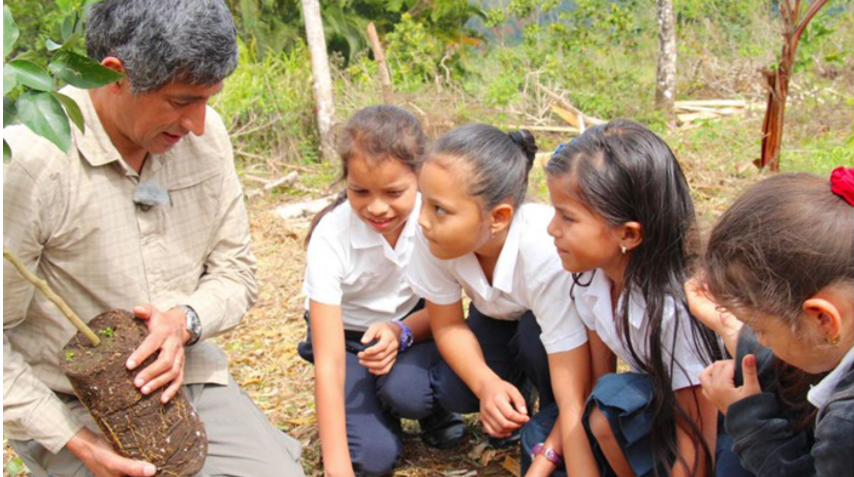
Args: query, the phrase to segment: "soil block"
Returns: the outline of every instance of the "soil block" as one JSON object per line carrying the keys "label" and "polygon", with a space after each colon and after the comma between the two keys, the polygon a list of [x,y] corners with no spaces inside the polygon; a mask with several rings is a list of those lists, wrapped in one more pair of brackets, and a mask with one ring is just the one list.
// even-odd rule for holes
{"label": "soil block", "polygon": [[195,410],[181,389],[165,406],[160,400],[164,387],[146,396],[134,386],[133,381],[137,373],[156,360],[157,354],[153,355],[133,371],[128,370],[125,364],[131,353],[141,344],[148,333],[147,327],[126,310],[113,310],[94,317],[88,324],[101,337],[101,346],[93,347],[83,334],[79,333],[63,348],[60,359],[61,368],[70,381],[75,393],[96,421],[106,439],[118,453],[128,458],[148,461],[158,468],[157,476],[192,476],[201,470],[207,454],[208,443],[204,427]]}

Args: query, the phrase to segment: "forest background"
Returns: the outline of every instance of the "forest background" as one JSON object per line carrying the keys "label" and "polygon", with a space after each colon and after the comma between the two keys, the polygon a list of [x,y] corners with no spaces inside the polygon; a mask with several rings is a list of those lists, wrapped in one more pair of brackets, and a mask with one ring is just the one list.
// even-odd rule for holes
{"label": "forest background", "polygon": [[[544,153],[576,134],[564,111],[567,102],[593,119],[631,118],[649,126],[671,145],[687,174],[703,225],[707,228],[739,191],[768,174],[752,165],[760,154],[767,87],[762,72],[779,62],[782,41],[779,5],[773,0],[674,0],[677,58],[676,92],[677,108],[672,114],[655,106],[658,46],[655,0],[321,0],[321,12],[331,65],[336,122],[342,122],[358,108],[383,102],[378,71],[365,29],[373,21],[384,47],[392,85],[391,101],[417,114],[432,139],[456,125],[481,121],[506,129],[530,127]],[[262,288],[259,302],[236,331],[217,339],[230,355],[234,376],[277,426],[304,442],[303,463],[310,475],[322,475],[313,406],[313,369],[296,357],[295,346],[305,336],[300,289],[304,260],[302,245],[308,218],[292,210],[311,210],[312,201],[337,192],[341,164],[321,158],[310,59],[299,0],[226,0],[234,13],[240,38],[240,66],[211,103],[229,126],[239,173],[245,187]],[[854,0],[831,0],[810,23],[800,40],[791,80],[780,161],[782,171],[807,171],[826,176],[836,165],[854,166]],[[486,449],[484,435],[472,418],[466,446],[441,454],[419,444],[416,423],[407,423],[406,455],[395,475],[514,475],[519,471],[516,452]],[[17,0],[6,3],[21,30],[15,53],[44,50],[46,37],[59,38],[64,16],[52,0]],[[4,445],[4,476],[28,475],[20,460]],[[540,166],[532,171],[530,199],[548,201]],[[722,99],[729,107],[708,106]]]}

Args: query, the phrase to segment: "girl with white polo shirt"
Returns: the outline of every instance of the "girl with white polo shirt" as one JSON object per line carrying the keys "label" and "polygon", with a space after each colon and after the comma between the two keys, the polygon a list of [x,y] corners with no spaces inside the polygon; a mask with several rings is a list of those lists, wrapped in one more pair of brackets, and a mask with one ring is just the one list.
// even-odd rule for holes
{"label": "girl with white polo shirt", "polygon": [[[528,175],[537,148],[529,131],[515,131],[507,134],[489,125],[471,124],[454,129],[438,139],[430,149],[418,178],[423,200],[419,220],[423,232],[418,234],[407,277],[414,290],[425,299],[435,342],[447,363],[436,368],[439,402],[449,410],[465,413],[478,412],[485,429],[500,445],[516,441],[519,429],[529,421],[530,411],[522,390],[527,379],[537,388],[541,407],[558,401],[569,418],[577,423],[576,432],[584,433],[580,420],[589,382],[589,362],[585,325],[570,314],[572,276],[563,270],[553,242],[546,231],[553,210],[543,204],[524,204]],[[562,450],[549,438],[538,447],[532,471],[549,473],[560,463]],[[468,319],[463,316],[462,290],[471,298]],[[572,455],[574,465],[585,466]]]}
{"label": "girl with white polo shirt", "polygon": [[430,373],[442,360],[430,338],[429,322],[421,301],[405,281],[404,272],[413,253],[419,206],[416,172],[422,163],[425,139],[420,123],[412,114],[393,106],[375,106],[358,111],[345,125],[337,142],[347,188],[329,208],[316,216],[309,233],[304,290],[307,300],[308,337],[298,348],[300,356],[316,365],[316,404],[325,475],[384,475],[392,469],[402,450],[400,417],[420,420],[425,443],[442,448],[454,446],[463,436],[465,426],[460,417],[439,407]]}
{"label": "girl with white polo shirt", "polygon": [[[626,120],[617,120],[591,128],[555,152],[547,166],[547,185],[556,213],[549,227],[565,269],[574,275],[572,315],[582,320],[588,329],[594,385],[583,418],[588,437],[563,443],[591,448],[598,463],[598,472],[583,475],[650,476],[709,476],[715,474],[714,463],[734,462],[723,454],[733,454],[717,431],[720,424],[716,407],[703,395],[699,377],[705,366],[722,354],[714,333],[689,314],[683,286],[691,265],[695,215],[688,184],[672,151],[663,140],[641,124]],[[616,374],[616,357],[628,365],[632,372]],[[725,475],[735,477],[745,473],[736,462]]]}

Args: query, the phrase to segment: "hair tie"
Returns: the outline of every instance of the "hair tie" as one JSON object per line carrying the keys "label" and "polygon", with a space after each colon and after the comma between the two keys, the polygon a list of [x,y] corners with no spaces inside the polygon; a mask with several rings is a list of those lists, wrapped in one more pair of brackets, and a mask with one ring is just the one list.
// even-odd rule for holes
{"label": "hair tie", "polygon": [[554,149],[553,155],[558,153],[560,151],[565,147],[565,144],[559,144],[555,150]]}
{"label": "hair tie", "polygon": [[831,191],[846,201],[849,205],[854,206],[854,168],[846,168],[841,166],[833,170],[830,177]]}

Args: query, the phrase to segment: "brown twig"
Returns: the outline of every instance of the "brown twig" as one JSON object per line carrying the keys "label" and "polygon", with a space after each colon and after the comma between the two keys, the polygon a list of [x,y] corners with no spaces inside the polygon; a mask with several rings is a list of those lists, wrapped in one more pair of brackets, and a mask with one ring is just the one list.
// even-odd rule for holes
{"label": "brown twig", "polygon": [[45,280],[39,278],[27,269],[16,255],[4,247],[3,252],[3,257],[13,265],[21,275],[24,278],[38,288],[47,299],[56,305],[67,319],[81,332],[88,338],[92,345],[96,347],[100,345],[100,339],[76,314],[59,295],[58,295],[50,288]]}

